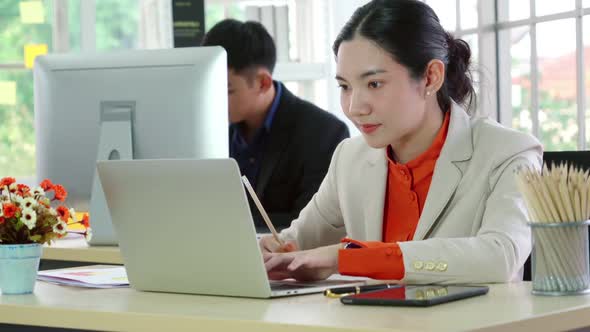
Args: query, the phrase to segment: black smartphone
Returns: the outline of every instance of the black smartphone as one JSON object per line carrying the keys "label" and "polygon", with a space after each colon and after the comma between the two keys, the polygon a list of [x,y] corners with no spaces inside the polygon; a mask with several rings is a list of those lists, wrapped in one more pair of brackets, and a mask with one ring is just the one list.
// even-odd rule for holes
{"label": "black smartphone", "polygon": [[402,287],[366,292],[340,298],[341,302],[345,304],[372,305],[399,306],[430,306],[488,293],[490,287],[484,286],[465,286],[451,285],[447,286],[437,285],[423,285],[417,286],[408,285]]}

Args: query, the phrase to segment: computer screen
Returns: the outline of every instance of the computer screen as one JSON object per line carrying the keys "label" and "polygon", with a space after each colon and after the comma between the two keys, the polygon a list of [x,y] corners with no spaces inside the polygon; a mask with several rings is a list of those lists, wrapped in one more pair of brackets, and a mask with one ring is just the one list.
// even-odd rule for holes
{"label": "computer screen", "polygon": [[[63,184],[69,193],[68,205],[80,211],[88,211],[100,140],[111,140],[116,142],[118,138],[104,133],[105,115],[117,115],[117,110],[123,110],[123,117],[129,118],[133,159],[176,159],[228,158],[227,63],[226,52],[220,47],[195,47],[157,50],[133,50],[108,53],[79,54],[56,54],[38,57],[34,69],[36,156],[36,176],[38,180],[49,178],[55,183]],[[171,195],[174,193],[157,193],[161,195]],[[112,160],[121,157],[110,155]]]}

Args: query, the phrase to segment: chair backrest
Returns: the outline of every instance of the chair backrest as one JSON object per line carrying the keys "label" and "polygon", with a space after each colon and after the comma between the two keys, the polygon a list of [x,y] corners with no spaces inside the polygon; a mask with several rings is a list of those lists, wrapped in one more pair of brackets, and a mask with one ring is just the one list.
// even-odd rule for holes
{"label": "chair backrest", "polygon": [[[560,163],[567,162],[571,164],[586,170],[590,168],[590,151],[546,151],[543,155],[543,160],[549,167],[553,164],[559,165]],[[523,280],[527,281],[531,281],[531,258],[530,255],[524,266],[524,271]]]}
{"label": "chair backrest", "polygon": [[559,164],[563,162],[568,162],[583,169],[590,169],[590,151],[548,151],[543,153],[543,161],[550,166],[552,163]]}

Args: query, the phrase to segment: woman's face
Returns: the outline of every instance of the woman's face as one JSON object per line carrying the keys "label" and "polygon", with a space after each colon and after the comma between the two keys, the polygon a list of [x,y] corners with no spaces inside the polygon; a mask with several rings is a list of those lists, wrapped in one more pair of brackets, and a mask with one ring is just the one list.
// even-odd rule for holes
{"label": "woman's face", "polygon": [[401,143],[421,126],[426,112],[425,79],[417,80],[411,78],[410,73],[404,66],[396,62],[389,53],[372,42],[365,38],[358,36],[349,41],[342,42],[338,50],[337,59],[337,74],[336,78],[341,89],[341,104],[343,111],[362,133],[368,144],[374,148],[384,148],[391,144]]}

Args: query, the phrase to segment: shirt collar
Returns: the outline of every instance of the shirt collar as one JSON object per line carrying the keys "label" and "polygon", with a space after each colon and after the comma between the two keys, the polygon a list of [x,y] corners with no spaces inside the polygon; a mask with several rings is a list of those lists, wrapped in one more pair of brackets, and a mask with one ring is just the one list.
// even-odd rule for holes
{"label": "shirt collar", "polygon": [[273,82],[275,89],[275,97],[267,114],[265,118],[263,127],[264,127],[267,132],[270,132],[273,120],[276,114],[280,101],[282,94],[282,86],[279,82],[274,81]]}
{"label": "shirt collar", "polygon": [[404,165],[398,163],[391,158],[390,153],[390,147],[386,148],[386,152],[389,166],[395,168],[407,168],[413,171],[417,170],[421,170],[422,166],[429,168],[434,168],[434,164],[438,158],[445,142],[448,130],[450,119],[450,110],[445,113],[443,123],[433,142],[429,148],[417,157]]}
{"label": "shirt collar", "polygon": [[[264,120],[263,127],[258,130],[256,134],[256,137],[260,136],[264,129],[265,133],[270,133],[273,121],[279,106],[282,93],[282,84],[276,81],[272,81],[275,87],[275,96],[269,110],[266,115]],[[233,127],[233,134],[231,138],[232,142],[241,146],[247,146],[246,140],[242,136],[240,132],[240,123],[229,124],[232,129]]]}

